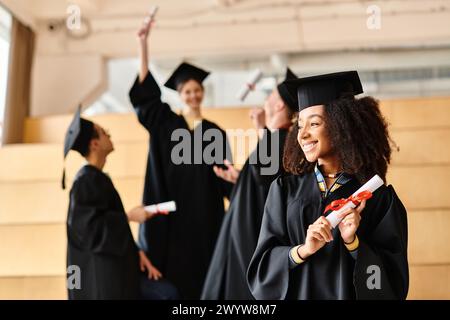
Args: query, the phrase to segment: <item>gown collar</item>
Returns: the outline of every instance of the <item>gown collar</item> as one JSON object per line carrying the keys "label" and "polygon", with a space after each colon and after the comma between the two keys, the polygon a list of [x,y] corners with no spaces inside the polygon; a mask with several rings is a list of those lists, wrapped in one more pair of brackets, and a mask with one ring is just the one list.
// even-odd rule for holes
{"label": "gown collar", "polygon": [[319,189],[321,192],[322,198],[325,198],[342,186],[351,180],[352,178],[351,176],[345,173],[341,173],[329,189],[327,188],[324,177],[319,168],[317,164],[316,163],[314,170],[317,182]]}
{"label": "gown collar", "polygon": [[179,114],[184,120],[185,121],[187,126],[190,131],[194,131],[198,125],[202,123],[204,119],[202,118],[204,117],[197,117],[187,116],[182,113],[182,111],[180,111]]}

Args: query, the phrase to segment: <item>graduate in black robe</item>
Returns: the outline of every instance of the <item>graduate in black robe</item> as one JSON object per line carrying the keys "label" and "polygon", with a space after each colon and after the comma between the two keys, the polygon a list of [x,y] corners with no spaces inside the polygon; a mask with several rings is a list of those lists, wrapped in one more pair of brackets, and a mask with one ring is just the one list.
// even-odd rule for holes
{"label": "graduate in black robe", "polygon": [[[292,123],[292,119],[298,108],[281,82],[266,100],[264,108],[254,108],[250,114],[256,129],[263,129],[263,135],[252,155],[248,158],[240,172],[230,165],[227,171],[216,167],[216,173],[225,180],[236,183],[232,193],[230,204],[221,229],[202,293],[202,299],[216,300],[221,299],[234,300],[238,299],[243,300],[253,299],[246,281],[246,273],[248,265],[255,249],[260,229],[264,206],[270,185],[275,178],[283,171],[282,158],[285,138]],[[287,67],[285,80],[291,80],[296,78],[295,74]],[[274,169],[269,171],[269,164]]]}
{"label": "graduate in black robe", "polygon": [[[176,289],[165,280],[160,280],[161,274],[151,263],[142,251],[139,251],[134,241],[129,225],[129,221],[143,222],[154,215],[146,212],[142,206],[138,206],[126,214],[121,200],[110,178],[101,170],[109,153],[113,151],[113,146],[109,136],[104,129],[90,121],[80,117],[81,108],[79,108],[66,134],[64,153],[65,158],[70,150],[77,150],[89,162],[76,173],[73,185],[70,191],[70,201],[67,222],[67,230],[68,244],[67,250],[68,282],[68,299],[172,299],[177,298]],[[63,175],[63,188],[65,188],[65,179]],[[147,269],[148,275],[143,273]]]}
{"label": "graduate in black robe", "polygon": [[377,173],[384,181],[391,153],[390,140],[386,123],[382,117],[376,100],[370,97],[357,99],[353,97],[363,91],[357,72],[353,71],[306,78],[286,82],[290,91],[298,94],[299,118],[297,143],[285,145],[285,169],[293,174],[280,177],[272,183],[266,203],[258,244],[248,269],[247,278],[251,292],[256,299],[405,299],[408,291],[407,222],[406,211],[392,186],[383,186],[374,192],[372,198],[360,201],[358,206],[343,213],[341,223],[334,230],[325,217],[331,211],[326,208],[332,201],[349,197],[364,183]]}
{"label": "graduate in black robe", "polygon": [[[224,214],[224,205],[223,198],[231,192],[232,184],[224,181],[216,176],[213,170],[214,165],[223,163],[225,158],[231,161],[231,153],[225,132],[214,123],[202,118],[200,105],[203,97],[203,81],[209,73],[185,62],[176,69],[165,85],[170,88],[178,91],[186,106],[181,116],[173,112],[168,104],[161,101],[161,91],[153,76],[148,70],[147,47],[147,37],[152,23],[146,23],[140,30],[138,34],[141,45],[141,71],[130,92],[130,99],[135,109],[140,123],[146,128],[150,135],[149,150],[143,198],[143,203],[147,205],[167,201],[176,201],[177,210],[166,217],[158,217],[140,226],[139,234],[139,246],[148,253],[152,261],[165,277],[176,285],[184,299],[199,299],[204,280]],[[188,148],[183,151],[179,144],[187,140]],[[213,159],[205,159],[203,155],[212,155]]]}

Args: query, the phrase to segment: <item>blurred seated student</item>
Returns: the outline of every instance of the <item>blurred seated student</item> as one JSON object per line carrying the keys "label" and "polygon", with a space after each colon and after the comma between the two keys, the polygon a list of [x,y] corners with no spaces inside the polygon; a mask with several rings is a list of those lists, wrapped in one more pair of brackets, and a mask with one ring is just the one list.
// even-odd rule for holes
{"label": "blurred seated student", "polygon": [[292,97],[297,97],[299,112],[296,141],[288,138],[285,146],[284,166],[291,174],[280,177],[272,183],[266,203],[258,243],[247,272],[247,277],[250,290],[256,299],[337,299],[406,299],[409,281],[407,251],[407,213],[393,187],[384,185],[375,191],[371,199],[361,199],[360,204],[341,213],[342,221],[334,229],[326,218],[331,211],[329,204],[340,204],[336,200],[347,199],[374,175],[378,175],[385,182],[391,155],[390,135],[377,101],[371,97],[356,98],[363,90],[356,70],[299,79],[285,82]]}
{"label": "blurred seated student", "polygon": [[[139,206],[126,213],[124,209],[120,198],[109,176],[102,171],[108,155],[114,150],[110,135],[99,125],[80,117],[81,108],[79,108],[74,117],[65,136],[64,159],[70,150],[74,150],[78,152],[88,161],[76,174],[70,194],[70,201],[67,222],[67,235],[68,239],[67,258],[67,266],[77,266],[80,271],[80,287],[68,288],[68,296],[70,300],[101,299],[176,299],[178,295],[176,289],[167,281],[163,279],[160,271],[154,267],[143,251],[139,251],[133,239],[129,225],[129,221],[141,223],[155,216],[146,212],[143,206]],[[63,174],[63,190],[65,187],[65,174]],[[157,214],[167,214],[167,212],[160,212]]]}

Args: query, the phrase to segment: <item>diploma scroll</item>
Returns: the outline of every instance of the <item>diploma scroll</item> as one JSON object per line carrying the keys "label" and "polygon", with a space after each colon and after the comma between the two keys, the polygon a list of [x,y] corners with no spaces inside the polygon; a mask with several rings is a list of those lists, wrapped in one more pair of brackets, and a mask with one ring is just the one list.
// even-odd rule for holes
{"label": "diploma scroll", "polygon": [[262,71],[259,69],[255,69],[249,76],[248,80],[244,86],[242,87],[237,96],[240,101],[244,101],[247,96],[251,90],[253,90],[255,86],[261,79],[263,75]]}
{"label": "diploma scroll", "polygon": [[151,22],[153,20],[155,16],[158,11],[159,7],[156,5],[152,7],[149,11],[149,16]]}
{"label": "diploma scroll", "polygon": [[[356,198],[359,193],[363,192],[368,191],[372,193],[384,184],[383,180],[377,175],[375,175],[351,196]],[[355,208],[356,204],[350,200],[346,203],[339,209],[331,212],[326,218],[331,224],[334,229],[339,223],[343,220],[337,216],[350,208]]]}
{"label": "diploma scroll", "polygon": [[148,15],[145,17],[144,22],[147,26],[153,21],[157,12],[159,7],[155,5],[148,11]]}
{"label": "diploma scroll", "polygon": [[154,214],[160,212],[166,212],[164,211],[171,212],[176,211],[176,204],[174,201],[170,201],[168,202],[160,203],[147,206],[144,207],[145,211],[150,212],[148,213]]}

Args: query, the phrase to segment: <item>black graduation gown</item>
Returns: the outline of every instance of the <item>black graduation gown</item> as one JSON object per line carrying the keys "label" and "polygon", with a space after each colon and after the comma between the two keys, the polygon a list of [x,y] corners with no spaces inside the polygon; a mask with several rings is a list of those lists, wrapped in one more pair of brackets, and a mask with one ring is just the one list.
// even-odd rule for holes
{"label": "black graduation gown", "polygon": [[133,238],[121,200],[110,178],[101,171],[87,164],[78,171],[70,193],[70,201],[67,222],[67,235],[68,239],[67,260],[67,266],[75,265],[79,267],[81,272],[81,290],[75,289],[68,290],[68,299],[139,299],[139,263],[138,250]]}
{"label": "black graduation gown", "polygon": [[[172,132],[177,129],[189,129],[185,119],[171,110],[168,104],[161,102],[161,92],[152,75],[149,72],[142,85],[137,78],[129,93],[140,123],[150,132],[150,143],[144,189],[143,202],[146,205],[175,200],[178,209],[167,216],[156,217],[139,226],[139,247],[146,251],[154,264],[168,280],[175,284],[184,299],[199,299],[204,280],[224,214],[223,197],[229,195],[233,185],[218,178],[213,171],[213,164],[207,164],[203,161],[199,164],[174,164],[171,158],[172,149],[180,142],[171,140]],[[201,135],[210,129],[219,130],[223,144],[221,163],[227,154],[231,154],[225,132],[212,122],[204,120],[193,131],[189,131],[193,146],[196,135]],[[200,146],[204,152],[211,142],[205,140]],[[193,150],[191,163],[195,162]]]}
{"label": "black graduation gown", "polygon": [[[247,268],[256,246],[257,242],[266,199],[271,183],[283,170],[282,158],[285,139],[287,133],[287,129],[281,129],[272,133],[267,130],[252,155],[258,162],[250,164],[251,157],[247,160],[242,169],[231,196],[230,206],[223,222],[205,282],[201,298],[211,300],[225,299],[230,300],[248,300],[253,299],[248,287],[246,279]],[[262,174],[261,169],[268,166],[263,165],[261,159],[257,156],[261,145],[267,144],[269,151],[274,140],[278,143],[277,153],[270,154],[271,161],[278,161],[278,170],[271,175]]]}
{"label": "black graduation gown", "polygon": [[[408,290],[407,233],[407,221],[406,210],[397,196],[392,186],[383,186],[376,191],[362,212],[362,219],[357,232],[360,242],[356,260],[351,256],[344,245],[338,227],[332,230],[334,241],[327,244],[303,263],[291,269],[288,254],[291,247],[304,243],[308,226],[318,219],[327,204],[336,199],[348,197],[361,186],[353,179],[322,200],[314,172],[298,176],[282,176],[272,183],[266,203],[258,244],[248,269],[247,277],[250,289],[255,298],[262,299],[406,299]],[[371,269],[373,265],[379,267],[377,274],[381,276],[381,289],[372,289],[367,284],[370,276],[375,274]]]}

